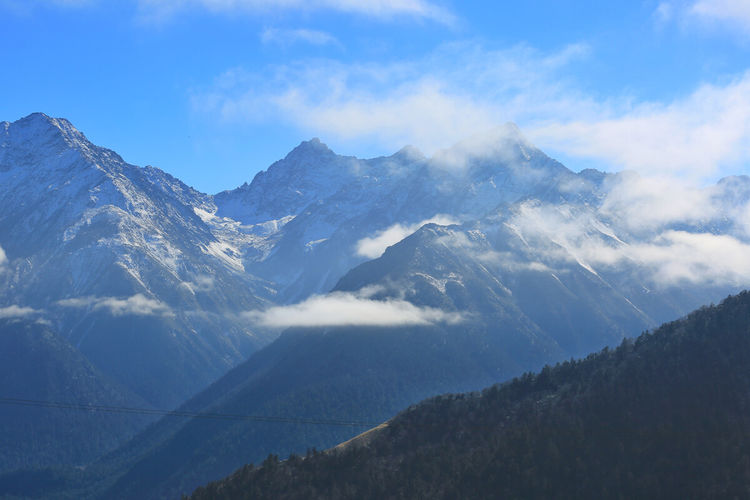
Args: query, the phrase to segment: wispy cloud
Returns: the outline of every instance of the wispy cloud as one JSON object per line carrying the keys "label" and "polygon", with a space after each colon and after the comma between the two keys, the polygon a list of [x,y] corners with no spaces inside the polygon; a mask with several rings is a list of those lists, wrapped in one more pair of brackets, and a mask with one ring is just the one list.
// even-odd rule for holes
{"label": "wispy cloud", "polygon": [[614,265],[626,259],[633,261],[650,270],[652,282],[662,285],[679,285],[684,283],[746,285],[750,280],[750,245],[728,235],[719,235],[708,233],[693,233],[670,230],[660,234],[650,242],[626,246],[616,250],[611,247],[589,251],[589,261],[595,264],[601,262],[607,265]]}
{"label": "wispy cloud", "polygon": [[192,94],[194,108],[219,120],[260,122],[280,119],[308,133],[341,141],[374,143],[394,151],[408,142],[431,154],[459,139],[482,133],[510,120],[518,123],[532,142],[551,153],[600,161],[604,169],[634,169],[645,175],[676,175],[701,180],[735,170],[750,158],[750,90],[750,73],[738,75],[733,80],[700,84],[689,94],[666,101],[640,100],[629,94],[601,99],[587,94],[573,76],[576,65],[585,60],[590,50],[586,45],[572,45],[555,52],[543,52],[523,45],[501,50],[489,50],[476,43],[448,43],[422,59],[384,63],[346,63],[330,60],[301,61],[252,72],[237,67],[220,76],[212,87]]}
{"label": "wispy cloud", "polygon": [[[621,269],[640,270],[645,281],[656,287],[690,284],[742,285],[750,282],[750,245],[738,236],[697,231],[678,230],[671,227],[679,221],[666,217],[660,221],[646,220],[643,228],[636,228],[637,219],[626,220],[632,229],[642,230],[640,236],[632,237],[632,233],[616,234],[611,227],[603,223],[597,213],[575,207],[546,205],[536,202],[526,202],[509,222],[523,240],[530,254],[543,261],[552,269],[575,262],[591,272],[616,271]],[[708,221],[720,211],[714,206],[704,220]],[[711,207],[710,198],[703,198],[703,207]],[[691,221],[686,217],[682,224],[697,223],[698,219]]]}
{"label": "wispy cloud", "polygon": [[422,59],[384,63],[344,63],[332,60],[300,61],[255,71],[235,67],[219,77],[212,88],[193,94],[193,103],[196,109],[227,121],[253,121],[280,118],[314,134],[346,140],[370,140],[396,150],[408,142],[431,153],[461,138],[490,129],[509,120],[519,120],[539,115],[567,117],[587,110],[586,98],[574,94],[560,73],[560,69],[587,56],[589,48],[584,45],[572,45],[552,53],[544,53],[524,45],[502,50],[487,50],[474,43],[445,44]]}
{"label": "wispy cloud", "polygon": [[335,292],[324,296],[313,296],[298,304],[272,307],[264,311],[252,311],[244,314],[245,319],[263,326],[276,328],[299,327],[371,326],[390,327],[417,325],[427,325],[441,323],[454,324],[462,321],[461,314],[454,312],[448,312],[428,307],[419,307],[407,301],[398,299],[375,300],[369,297],[369,293],[353,293]]}
{"label": "wispy cloud", "polygon": [[538,260],[531,259],[525,260],[523,255],[507,251],[498,251],[491,246],[484,236],[474,232],[471,239],[463,230],[459,230],[446,232],[435,241],[440,244],[445,246],[464,255],[469,259],[473,259],[486,266],[513,272],[523,271],[544,272],[552,272],[551,268]]}
{"label": "wispy cloud", "polygon": [[91,296],[65,299],[58,301],[57,304],[63,307],[80,308],[87,308],[93,311],[104,310],[115,316],[129,315],[152,316],[171,316],[174,314],[167,305],[160,301],[149,298],[141,294],[137,294],[127,298],[105,297],[95,297]]}
{"label": "wispy cloud", "polygon": [[0,8],[6,8],[17,12],[24,13],[35,7],[48,6],[69,7],[74,8],[88,6],[97,2],[99,0],[0,0]]}
{"label": "wispy cloud", "polygon": [[668,176],[656,176],[646,177],[626,173],[610,180],[607,195],[602,204],[600,212],[634,234],[649,233],[674,224],[699,224],[703,221],[714,220],[719,214],[723,207],[715,201],[716,188],[699,187],[683,178]]}
{"label": "wispy cloud", "polygon": [[8,261],[7,256],[3,248],[1,246],[0,248],[0,270],[1,270],[7,266]]}
{"label": "wispy cloud", "polygon": [[667,103],[645,102],[631,105],[617,112],[603,112],[596,116],[580,119],[559,121],[531,128],[529,135],[532,139],[572,155],[597,159],[609,165],[636,170],[646,174],[677,175],[701,179],[717,173],[722,166],[734,166],[750,160],[750,148],[746,147],[750,137],[750,72],[723,85],[706,84],[699,87],[687,97]]}
{"label": "wispy cloud", "polygon": [[36,316],[41,314],[44,312],[27,306],[10,305],[5,307],[0,307],[0,319],[19,318],[24,318],[32,316]]}
{"label": "wispy cloud", "polygon": [[99,0],[47,0],[47,3],[68,7],[80,7],[93,4]]}
{"label": "wispy cloud", "polygon": [[202,292],[209,292],[213,290],[215,286],[215,281],[213,277],[209,275],[201,274],[193,277],[191,281],[186,281],[181,283],[180,285],[188,289],[191,293]]}
{"label": "wispy cloud", "polygon": [[750,4],[744,0],[664,0],[658,4],[654,11],[654,18],[661,25],[674,23],[686,30],[694,32],[699,31],[723,36],[728,33],[739,34],[744,37],[750,36]]}
{"label": "wispy cloud", "polygon": [[657,6],[653,14],[657,22],[662,23],[667,23],[673,20],[674,12],[675,8],[671,2],[660,2]]}
{"label": "wispy cloud", "polygon": [[455,23],[455,16],[447,9],[427,0],[139,0],[139,6],[145,16],[162,19],[185,9],[201,8],[211,12],[232,14],[239,13],[275,12],[287,10],[330,10],[367,16],[386,20],[396,17],[409,17],[428,20],[449,25]]}
{"label": "wispy cloud", "polygon": [[456,219],[447,215],[438,214],[431,218],[419,222],[415,224],[403,224],[397,223],[377,233],[371,237],[367,237],[358,241],[356,245],[356,254],[362,256],[373,259],[381,256],[386,248],[397,243],[412,234],[425,224],[432,223],[443,225],[449,225],[459,223]]}
{"label": "wispy cloud", "polygon": [[261,40],[264,44],[275,44],[285,46],[292,45],[298,43],[305,43],[313,45],[340,45],[340,42],[332,35],[326,32],[316,30],[304,29],[289,29],[267,28],[262,31],[260,36]]}
{"label": "wispy cloud", "polygon": [[750,34],[750,4],[745,0],[699,0],[692,3],[689,8],[690,14],[708,21],[716,22],[737,27],[747,34]]}

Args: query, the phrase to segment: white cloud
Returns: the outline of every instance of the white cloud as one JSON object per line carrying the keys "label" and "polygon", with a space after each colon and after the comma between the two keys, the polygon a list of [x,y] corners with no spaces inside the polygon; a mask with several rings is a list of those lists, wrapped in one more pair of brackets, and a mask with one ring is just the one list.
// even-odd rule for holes
{"label": "white cloud", "polygon": [[414,224],[406,225],[397,223],[381,231],[377,232],[374,236],[364,238],[358,241],[356,245],[356,254],[362,256],[372,259],[380,257],[386,249],[386,248],[395,244],[412,234],[425,224],[433,223],[443,225],[458,224],[457,220],[447,215],[438,214],[433,217]]}
{"label": "white cloud", "polygon": [[261,41],[265,44],[276,44],[285,46],[294,44],[298,42],[306,43],[314,45],[341,45],[335,37],[328,33],[322,31],[305,29],[288,29],[266,28],[260,35]]}
{"label": "white cloud", "polygon": [[41,314],[42,311],[34,309],[30,307],[14,305],[3,307],[0,308],[0,319],[17,318],[21,318]]}
{"label": "white cloud", "polygon": [[202,274],[194,277],[192,281],[181,282],[180,285],[188,289],[191,293],[202,292],[209,292],[213,290],[215,286],[215,281],[213,277],[209,275]]}
{"label": "white cloud", "polygon": [[426,0],[139,0],[139,6],[143,13],[150,18],[164,18],[184,9],[197,8],[202,8],[211,12],[232,14],[240,12],[254,13],[259,12],[276,12],[284,10],[331,10],[368,16],[381,19],[389,19],[396,16],[405,16],[433,21],[449,25],[455,23],[455,17],[446,9]]}
{"label": "white cloud", "polygon": [[667,2],[660,2],[654,12],[655,17],[660,23],[665,23],[671,21],[674,15],[674,7],[671,3]]}
{"label": "white cloud", "polygon": [[[680,220],[668,218],[648,221],[646,227],[636,228],[642,231],[638,237],[631,237],[627,234],[615,234],[611,227],[603,223],[595,212],[567,206],[555,206],[529,202],[522,205],[510,223],[526,244],[529,255],[534,256],[551,269],[559,268],[561,264],[576,263],[593,272],[642,269],[645,280],[655,287],[692,284],[747,285],[750,281],[750,244],[736,236],[695,231],[679,230],[669,227]],[[638,221],[627,221],[634,227]],[[692,222],[687,217],[682,225]],[[647,200],[646,206],[654,206]],[[719,214],[718,208],[713,215]]]}
{"label": "white cloud", "polygon": [[717,192],[717,188],[699,188],[682,178],[662,176],[645,177],[624,173],[610,183],[609,190],[600,210],[603,215],[617,221],[619,225],[636,234],[653,231],[675,223],[694,224],[715,219],[722,208],[713,197]]}
{"label": "white cloud", "polygon": [[568,117],[591,108],[586,99],[569,90],[559,69],[586,56],[589,49],[583,45],[572,45],[557,52],[547,54],[523,45],[504,50],[486,50],[474,43],[445,44],[423,59],[386,63],[361,63],[347,64],[330,60],[298,62],[251,71],[235,68],[220,76],[210,90],[193,93],[194,109],[227,121],[245,121],[284,120],[311,134],[348,141],[369,140],[395,151],[405,144],[413,144],[430,154],[464,137],[484,132],[510,119],[520,120],[538,115]]}
{"label": "white cloud", "polygon": [[225,121],[248,121],[258,123],[279,119],[300,129],[304,133],[351,143],[368,142],[393,152],[405,144],[413,144],[430,155],[464,137],[482,133],[508,121],[518,122],[531,141],[550,153],[601,161],[602,169],[634,169],[645,175],[682,176],[698,182],[737,170],[750,156],[750,72],[720,83],[703,83],[686,95],[665,102],[650,102],[627,95],[601,100],[586,94],[570,75],[576,74],[572,67],[586,57],[590,49],[584,45],[572,45],[556,52],[545,53],[523,45],[503,50],[488,50],[475,43],[445,44],[423,59],[385,63],[345,63],[329,60],[302,61],[249,72],[237,67],[218,78],[212,88],[192,94],[194,109]]}
{"label": "white cloud", "polygon": [[666,104],[645,102],[632,105],[619,112],[602,112],[600,116],[551,123],[532,128],[528,133],[532,139],[572,155],[602,160],[606,164],[636,170],[642,173],[687,177],[698,180],[715,175],[724,166],[735,166],[750,159],[750,72],[724,85],[703,85],[686,97]]}
{"label": "white cloud", "polygon": [[436,242],[463,253],[471,259],[475,259],[484,265],[495,267],[504,270],[514,272],[522,271],[549,272],[553,270],[542,262],[531,259],[527,261],[511,252],[494,250],[487,242],[483,233],[476,231],[470,231],[471,239],[466,233],[459,231],[451,231],[437,239]]}
{"label": "white cloud", "polygon": [[750,246],[731,236],[668,230],[661,234],[648,243],[625,246],[618,249],[609,248],[590,251],[588,257],[593,264],[600,262],[612,265],[626,259],[636,262],[650,270],[654,283],[661,285],[679,285],[685,283],[747,285],[750,281]]}
{"label": "white cloud", "polygon": [[105,297],[82,297],[59,300],[57,304],[64,307],[81,308],[87,308],[93,311],[105,310],[114,316],[129,315],[154,316],[173,316],[171,309],[165,304],[160,301],[146,297],[141,294],[137,294],[127,298]]}
{"label": "white cloud", "polygon": [[2,247],[0,247],[0,270],[1,270],[7,265],[8,261],[6,254]]}
{"label": "white cloud", "polygon": [[689,13],[694,16],[705,20],[734,26],[749,34],[750,34],[750,3],[746,0],[697,0],[689,8]]}
{"label": "white cloud", "polygon": [[245,319],[263,326],[281,328],[296,327],[372,326],[391,327],[443,323],[454,324],[462,321],[461,314],[428,307],[419,307],[407,301],[398,299],[376,300],[369,298],[371,291],[361,293],[350,293],[336,292],[323,296],[313,296],[298,304],[272,307],[264,311],[251,311],[244,314]]}
{"label": "white cloud", "polygon": [[665,0],[658,4],[654,12],[654,18],[659,25],[674,23],[680,26],[683,30],[700,33],[724,36],[728,33],[734,35],[738,34],[743,37],[750,35],[750,4],[745,0]]}
{"label": "white cloud", "polygon": [[475,253],[474,256],[478,261],[485,265],[495,266],[513,272],[525,271],[542,272],[551,272],[554,270],[542,262],[532,260],[527,262],[520,259],[516,255],[511,252],[500,252],[492,250],[483,251]]}

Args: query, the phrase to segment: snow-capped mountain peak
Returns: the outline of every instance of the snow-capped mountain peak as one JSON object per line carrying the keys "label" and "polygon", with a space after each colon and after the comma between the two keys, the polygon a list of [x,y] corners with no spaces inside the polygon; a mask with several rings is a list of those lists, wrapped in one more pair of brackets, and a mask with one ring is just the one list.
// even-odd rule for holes
{"label": "snow-capped mountain peak", "polygon": [[4,130],[3,145],[7,146],[33,143],[38,146],[45,146],[59,151],[69,147],[88,148],[92,145],[82,133],[75,128],[67,119],[51,117],[43,113],[36,112],[12,123],[2,122],[0,130]]}
{"label": "snow-capped mountain peak", "polygon": [[286,155],[285,160],[304,159],[309,159],[316,156],[332,156],[336,154],[324,143],[319,138],[315,137],[311,139],[302,142]]}

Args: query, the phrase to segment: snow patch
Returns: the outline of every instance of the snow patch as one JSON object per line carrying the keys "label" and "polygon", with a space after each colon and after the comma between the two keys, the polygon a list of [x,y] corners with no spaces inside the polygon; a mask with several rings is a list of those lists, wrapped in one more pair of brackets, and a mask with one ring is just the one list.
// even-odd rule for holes
{"label": "snow patch", "polygon": [[439,279],[427,274],[423,273],[414,273],[414,276],[418,276],[424,279],[431,285],[441,292],[442,294],[446,294],[446,286],[448,282],[453,282],[463,286],[463,282],[457,274],[451,272],[444,278]]}
{"label": "snow patch", "polygon": [[98,297],[90,296],[64,299],[57,301],[57,305],[64,307],[75,308],[82,308],[92,311],[105,310],[114,316],[130,315],[147,316],[161,316],[170,317],[175,315],[168,306],[161,301],[147,297],[142,294],[136,294],[127,298],[109,297]]}
{"label": "snow patch", "polygon": [[205,223],[211,223],[218,218],[215,214],[201,208],[193,207],[194,213]]}
{"label": "snow patch", "polygon": [[309,252],[313,250],[318,245],[323,242],[328,240],[328,238],[324,238],[316,240],[307,242],[305,245],[305,252]]}
{"label": "snow patch", "polygon": [[214,241],[200,247],[205,254],[214,256],[230,267],[238,271],[244,272],[244,266],[241,259],[241,253],[238,248],[223,241]]}

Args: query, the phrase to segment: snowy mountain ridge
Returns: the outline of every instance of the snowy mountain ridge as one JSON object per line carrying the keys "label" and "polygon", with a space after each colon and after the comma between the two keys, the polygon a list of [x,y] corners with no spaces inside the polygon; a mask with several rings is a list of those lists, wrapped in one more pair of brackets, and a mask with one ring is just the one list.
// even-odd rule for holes
{"label": "snowy mountain ridge", "polygon": [[[3,304],[22,304],[39,312],[96,364],[155,405],[174,404],[217,376],[271,338],[236,319],[236,311],[261,307],[275,295],[273,285],[246,273],[239,255],[240,247],[251,247],[259,238],[232,229],[233,223],[206,216],[216,210],[211,199],[156,168],[130,166],[112,151],[94,146],[67,121],[36,114],[0,128],[0,208],[0,245],[7,256],[6,271],[0,275]],[[128,356],[116,350],[122,348],[142,357],[146,345],[128,344],[119,332],[118,339],[96,339],[89,331],[114,322],[120,325],[123,312],[153,337],[148,340],[174,351],[182,360],[155,382],[147,375],[128,372]],[[146,387],[160,384],[184,386],[173,390]],[[185,373],[191,374],[192,382],[184,385]]]}

